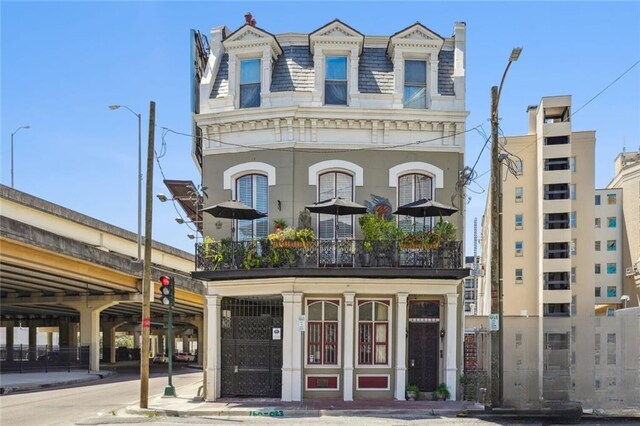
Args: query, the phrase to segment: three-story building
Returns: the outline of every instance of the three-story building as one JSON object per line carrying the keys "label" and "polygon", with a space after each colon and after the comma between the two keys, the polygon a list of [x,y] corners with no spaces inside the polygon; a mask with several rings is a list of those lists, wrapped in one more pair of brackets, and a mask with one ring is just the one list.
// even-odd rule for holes
{"label": "three-story building", "polygon": [[[455,23],[452,37],[443,37],[418,22],[389,36],[366,36],[337,19],[308,34],[290,33],[274,35],[249,23],[230,33],[225,26],[211,29],[209,54],[197,88],[194,123],[198,137],[194,142],[194,154],[206,192],[205,207],[236,199],[267,215],[264,219],[235,221],[204,214],[204,241],[198,248],[197,271],[192,275],[207,282],[205,382],[206,400],[214,400],[222,396],[270,396],[293,402],[305,398],[405,398],[405,386],[416,383],[423,392],[433,391],[438,384],[445,383],[455,400],[461,361],[462,280],[469,272],[462,266],[463,196],[457,184],[464,162],[465,133],[465,23]],[[372,211],[393,220],[392,212],[399,206],[425,197],[458,207],[459,211],[446,219],[457,227],[457,239],[437,246],[407,248],[399,241],[365,242],[356,215],[309,214],[304,206],[335,197],[367,205]],[[438,219],[400,216],[399,223],[405,230],[430,230]],[[295,229],[312,229],[312,241],[294,238]],[[284,221],[291,227],[274,236],[276,220]]]}

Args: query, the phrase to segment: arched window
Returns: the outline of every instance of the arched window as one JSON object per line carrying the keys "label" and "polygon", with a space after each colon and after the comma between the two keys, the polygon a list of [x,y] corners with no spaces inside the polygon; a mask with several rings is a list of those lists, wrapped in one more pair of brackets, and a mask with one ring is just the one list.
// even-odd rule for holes
{"label": "arched window", "polygon": [[308,321],[307,332],[307,364],[330,365],[338,365],[338,353],[339,309],[339,303],[336,301],[314,301],[309,303],[307,309]]}
{"label": "arched window", "polygon": [[[268,215],[268,181],[267,176],[259,174],[247,174],[236,179],[236,194],[237,200],[259,211]],[[263,238],[267,236],[268,232],[268,217],[264,217],[256,220],[238,220],[237,233],[237,241],[244,241]]]}
{"label": "arched window", "polygon": [[[421,199],[433,199],[433,181],[432,177],[424,174],[412,173],[399,176],[398,181],[398,207]],[[405,232],[426,230],[430,230],[433,222],[433,218],[416,218],[409,216],[399,216],[399,222],[400,226]]]}
{"label": "arched window", "polygon": [[[318,178],[318,202],[336,197],[341,197],[352,202],[354,193],[353,184],[353,175],[339,171],[331,171],[320,174]],[[318,222],[318,234],[320,239],[332,239],[336,238],[335,233],[336,221],[338,221],[338,233],[337,238],[342,239],[353,236],[353,216],[349,215],[341,216],[337,216],[325,214],[320,214]]]}

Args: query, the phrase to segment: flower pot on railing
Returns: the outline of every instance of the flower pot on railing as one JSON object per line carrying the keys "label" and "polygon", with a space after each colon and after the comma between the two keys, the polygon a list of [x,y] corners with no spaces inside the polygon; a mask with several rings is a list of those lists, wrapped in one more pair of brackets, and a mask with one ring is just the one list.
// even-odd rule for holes
{"label": "flower pot on railing", "polygon": [[300,241],[284,240],[282,241],[272,241],[271,243],[273,248],[298,248],[309,249],[312,245],[312,241]]}
{"label": "flower pot on railing", "polygon": [[433,249],[438,248],[438,243],[436,242],[427,243],[419,242],[400,242],[400,244],[399,245],[401,249],[423,249],[421,250],[429,249]]}

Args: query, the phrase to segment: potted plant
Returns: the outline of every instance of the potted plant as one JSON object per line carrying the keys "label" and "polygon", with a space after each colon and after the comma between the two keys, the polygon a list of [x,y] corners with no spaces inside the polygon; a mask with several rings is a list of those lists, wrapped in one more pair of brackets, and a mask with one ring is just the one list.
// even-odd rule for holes
{"label": "potted plant", "polygon": [[212,270],[216,270],[219,266],[223,259],[223,255],[222,250],[221,243],[217,243],[213,238],[209,236],[205,236],[202,245],[202,255],[205,260],[212,263]]}
{"label": "potted plant", "polygon": [[280,232],[287,227],[287,222],[283,219],[275,219],[274,221],[275,233]]}
{"label": "potted plant", "polygon": [[406,395],[408,400],[413,401],[417,400],[419,397],[420,391],[418,386],[414,384],[410,384],[406,386]]}
{"label": "potted plant", "polygon": [[451,241],[455,240],[456,236],[456,229],[454,225],[448,221],[444,221],[441,217],[438,223],[434,226],[433,232],[438,238],[438,243],[444,242]]}
{"label": "potted plant", "polygon": [[258,268],[262,266],[262,259],[258,252],[256,243],[252,243],[247,246],[244,252],[243,260],[241,266],[244,269],[249,269]]}
{"label": "potted plant", "polygon": [[432,398],[434,401],[441,400],[448,400],[450,396],[450,393],[446,384],[444,383],[440,383],[433,392],[432,394]]}

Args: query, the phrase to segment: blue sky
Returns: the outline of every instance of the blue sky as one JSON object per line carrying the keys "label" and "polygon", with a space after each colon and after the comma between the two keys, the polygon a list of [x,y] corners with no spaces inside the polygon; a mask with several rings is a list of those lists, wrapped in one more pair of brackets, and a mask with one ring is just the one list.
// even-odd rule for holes
{"label": "blue sky", "polygon": [[[21,130],[14,138],[15,188],[135,232],[137,228],[137,118],[125,110],[109,111],[108,104],[124,104],[143,115],[143,142],[146,146],[149,100],[156,101],[156,125],[190,133],[190,93],[189,88],[190,28],[208,35],[211,26],[226,25],[233,31],[244,23],[243,13],[252,11],[258,26],[274,34],[286,32],[310,32],[337,18],[366,35],[390,35],[418,21],[440,34],[452,35],[454,21],[467,22],[467,128],[482,124],[489,134],[490,86],[498,84],[513,46],[525,48],[518,62],[511,67],[500,100],[501,128],[506,135],[527,133],[526,105],[537,104],[542,96],[572,95],[575,112],[640,59],[640,2],[338,2],[54,2],[1,2],[1,94],[2,184],[10,185],[10,134],[23,123],[32,127]],[[604,188],[613,174],[613,161],[626,142],[627,150],[637,150],[640,143],[640,64],[573,116],[573,130],[596,130],[597,144],[596,185]],[[160,162],[167,178],[200,181],[191,157],[191,139],[171,134],[166,137],[166,153]],[[161,204],[154,198],[153,239],[193,252],[193,242],[186,237],[190,229],[173,221],[176,213],[171,203]],[[480,178],[470,188],[467,221],[467,252],[471,255],[473,219],[481,220],[489,177],[489,155],[486,149],[476,167]],[[466,163],[472,166],[485,140],[474,131],[467,136]],[[167,192],[157,166],[154,178],[154,193]],[[156,130],[156,147],[160,148],[162,131]]]}

